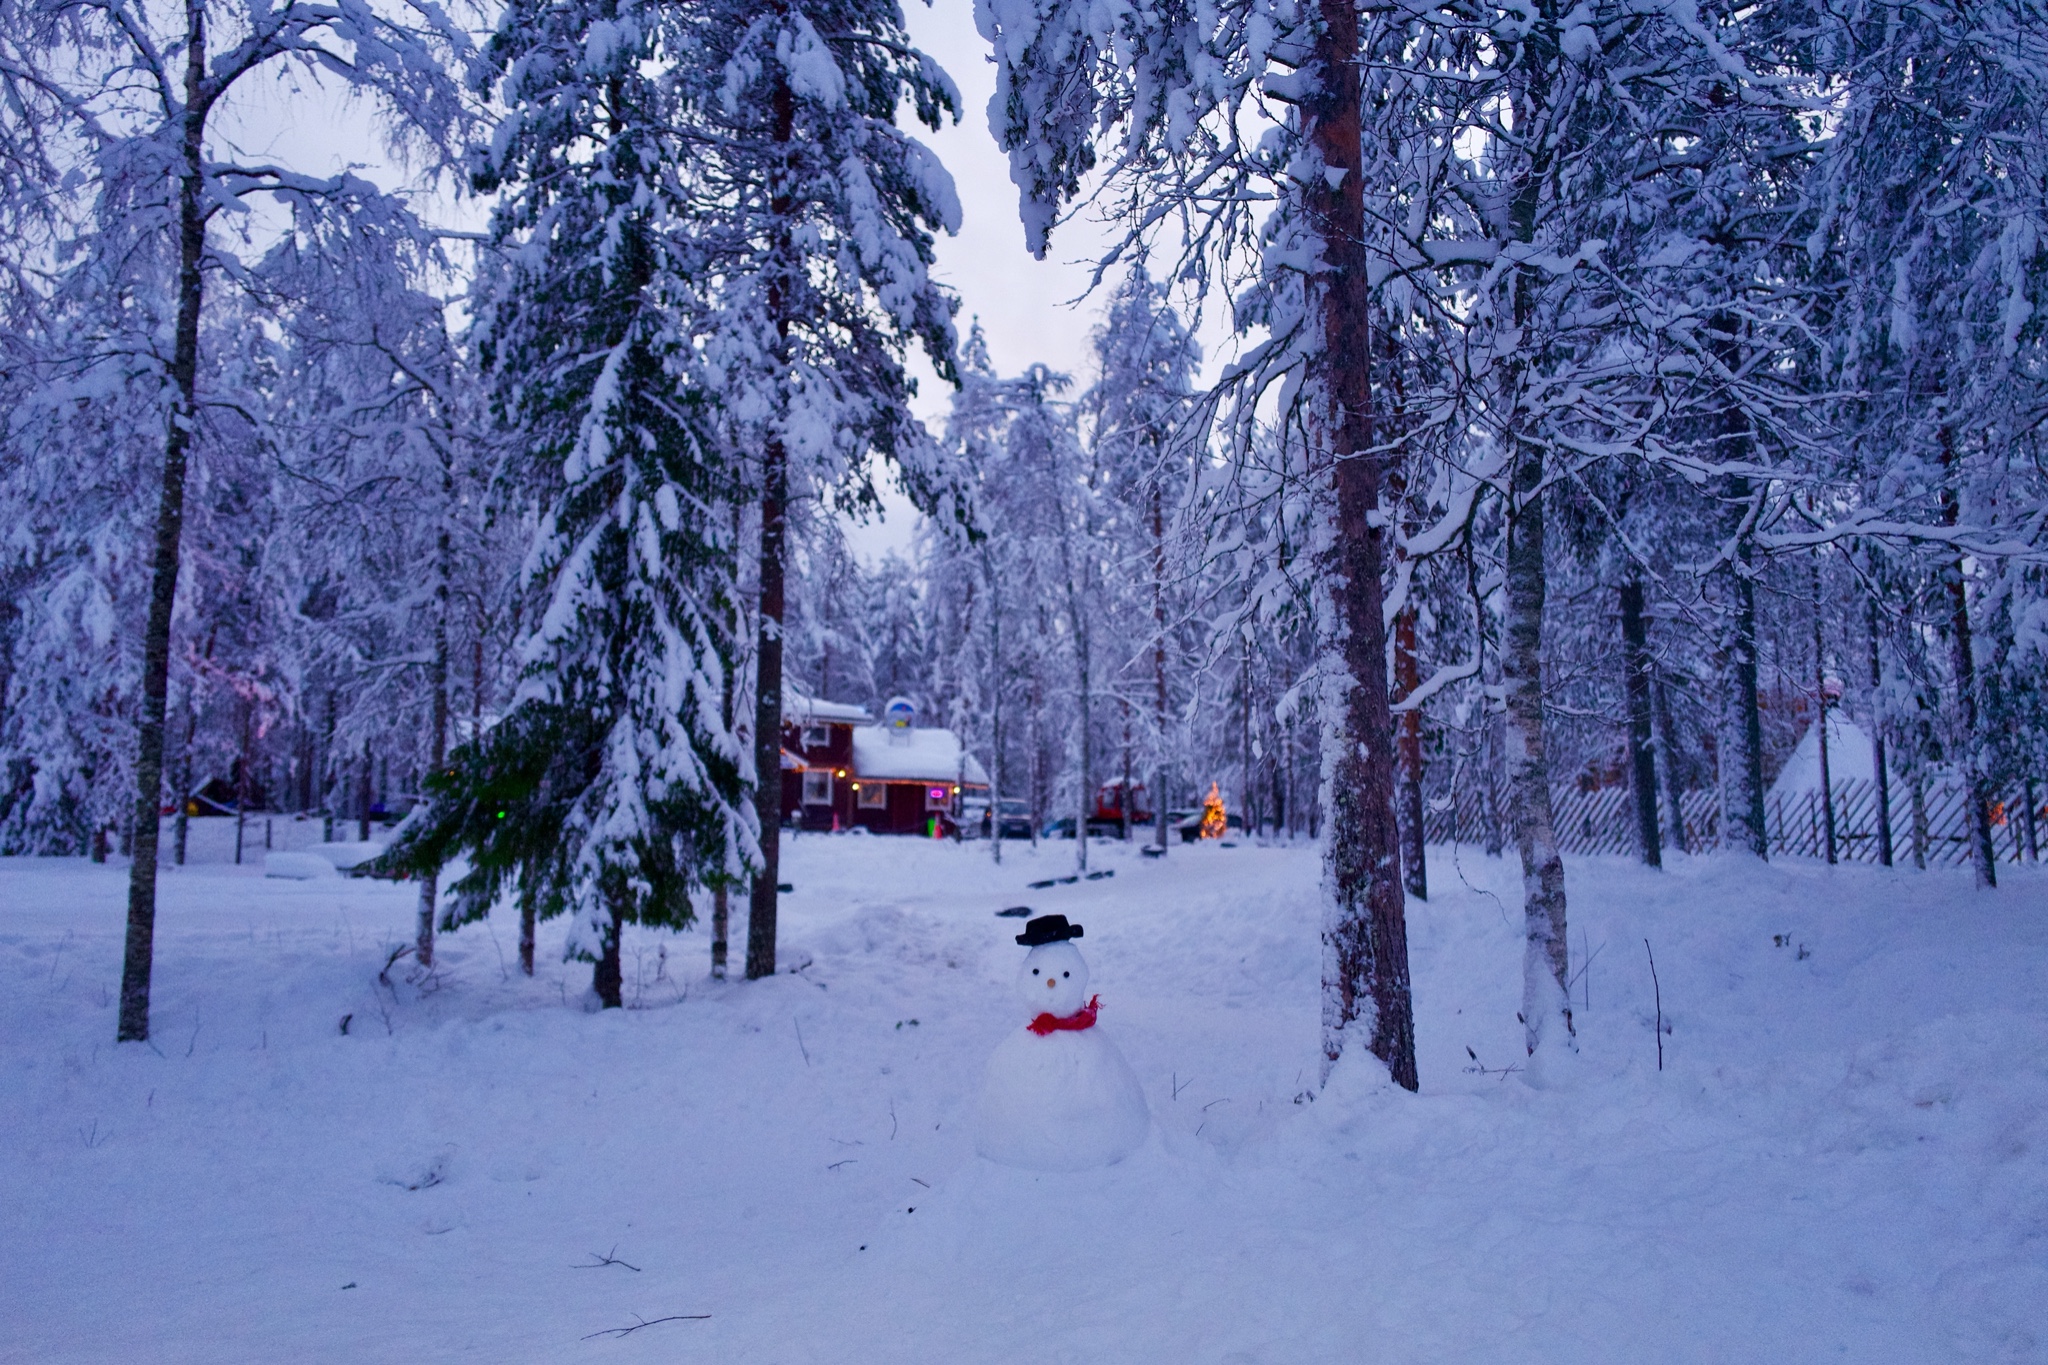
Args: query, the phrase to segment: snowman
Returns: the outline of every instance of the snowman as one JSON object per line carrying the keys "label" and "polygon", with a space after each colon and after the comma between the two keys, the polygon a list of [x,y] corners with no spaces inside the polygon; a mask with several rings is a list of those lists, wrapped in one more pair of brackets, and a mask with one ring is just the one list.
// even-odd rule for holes
{"label": "snowman", "polygon": [[1016,978],[1015,991],[1030,1021],[1003,1041],[989,1060],[977,1112],[977,1150],[985,1157],[1004,1164],[1041,1170],[1081,1170],[1114,1164],[1141,1144],[1149,1127],[1148,1110],[1139,1082],[1124,1057],[1096,1024],[1099,1000],[1088,995],[1089,969],[1072,941],[1083,936],[1083,927],[1055,914],[1030,919],[1016,941],[1030,950]]}

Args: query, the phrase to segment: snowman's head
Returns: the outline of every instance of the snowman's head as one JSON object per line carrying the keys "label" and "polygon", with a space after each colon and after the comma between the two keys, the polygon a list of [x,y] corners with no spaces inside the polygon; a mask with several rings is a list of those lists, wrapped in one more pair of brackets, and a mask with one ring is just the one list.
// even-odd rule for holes
{"label": "snowman's head", "polygon": [[1071,1015],[1082,1009],[1088,998],[1089,971],[1077,948],[1068,940],[1032,947],[1017,977],[1015,991],[1032,1018],[1044,1012],[1059,1016]]}

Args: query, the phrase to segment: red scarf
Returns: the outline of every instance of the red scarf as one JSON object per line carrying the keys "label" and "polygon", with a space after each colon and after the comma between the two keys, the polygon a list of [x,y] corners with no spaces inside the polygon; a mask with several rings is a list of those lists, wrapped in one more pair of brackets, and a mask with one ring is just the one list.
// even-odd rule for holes
{"label": "red scarf", "polygon": [[1096,1024],[1099,1007],[1099,995],[1094,997],[1080,1010],[1070,1016],[1056,1016],[1048,1012],[1039,1014],[1027,1026],[1031,1032],[1042,1037],[1057,1031],[1078,1031],[1090,1028]]}

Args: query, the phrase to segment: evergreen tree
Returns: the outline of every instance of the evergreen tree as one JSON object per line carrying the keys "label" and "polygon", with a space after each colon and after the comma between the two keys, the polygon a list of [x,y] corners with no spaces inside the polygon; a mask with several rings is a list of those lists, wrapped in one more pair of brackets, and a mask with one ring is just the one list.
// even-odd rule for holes
{"label": "evergreen tree", "polygon": [[622,929],[628,922],[678,927],[692,920],[691,887],[739,877],[759,857],[742,795],[742,752],[722,709],[739,623],[726,507],[739,490],[709,401],[695,380],[692,343],[703,316],[676,163],[674,90],[655,70],[676,56],[669,31],[630,6],[600,0],[582,5],[514,4],[487,51],[509,115],[478,175],[478,188],[501,195],[492,234],[503,261],[478,322],[478,348],[517,441],[508,464],[506,496],[531,502],[541,517],[525,570],[535,609],[521,647],[521,684],[503,721],[456,752],[449,769],[427,783],[435,801],[391,855],[395,864],[430,870],[467,851],[473,870],[452,885],[445,923],[480,916],[510,886],[543,917],[570,913],[569,953],[595,961],[593,987],[602,1006],[620,1006]]}

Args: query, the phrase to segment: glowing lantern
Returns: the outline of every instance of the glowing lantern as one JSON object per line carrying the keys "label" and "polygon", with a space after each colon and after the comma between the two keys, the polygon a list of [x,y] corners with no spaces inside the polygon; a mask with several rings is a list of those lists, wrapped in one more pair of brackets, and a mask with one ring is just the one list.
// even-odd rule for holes
{"label": "glowing lantern", "polygon": [[1205,839],[1221,839],[1227,833],[1227,813],[1217,782],[1212,782],[1211,790],[1205,798],[1200,829],[1201,837]]}

